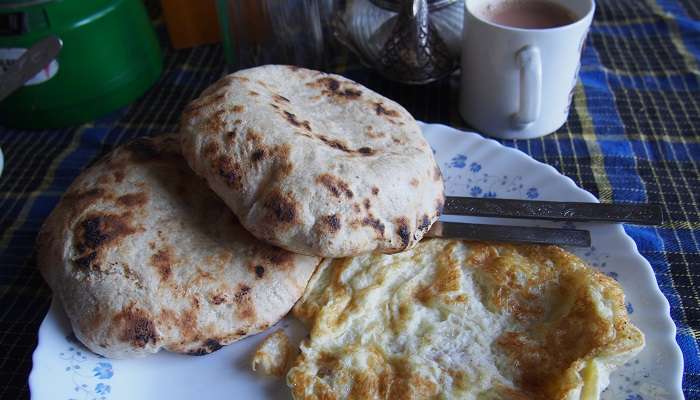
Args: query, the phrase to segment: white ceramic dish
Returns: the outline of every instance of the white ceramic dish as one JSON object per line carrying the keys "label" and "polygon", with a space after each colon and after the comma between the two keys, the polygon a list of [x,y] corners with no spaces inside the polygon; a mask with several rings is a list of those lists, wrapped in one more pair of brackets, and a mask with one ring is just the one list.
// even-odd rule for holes
{"label": "white ceramic dish", "polygon": [[[254,348],[268,333],[263,333],[233,344],[211,355],[196,357],[172,354],[163,352],[143,359],[127,360],[112,360],[101,358],[88,351],[72,338],[70,327],[60,306],[54,302],[40,328],[38,345],[33,356],[33,368],[29,380],[32,398],[37,400],[72,399],[232,399],[289,398],[289,393],[283,382],[256,376],[249,369],[249,358]],[[647,346],[638,357],[613,374],[610,386],[603,394],[603,399],[681,399],[682,355],[675,341],[675,326],[670,316],[668,302],[658,288],[652,268],[638,252],[632,239],[627,236],[620,225],[579,224],[592,232],[593,249],[573,250],[593,265],[619,281],[625,290],[632,321],[646,334]],[[536,161],[524,154],[472,133],[463,132],[441,125],[426,125],[422,129],[434,149],[445,178],[448,194],[513,198],[579,201],[597,201],[592,195],[578,187],[551,167]],[[289,317],[278,324],[299,340],[305,333],[299,323]],[[458,220],[463,218],[446,218],[444,220]]]}

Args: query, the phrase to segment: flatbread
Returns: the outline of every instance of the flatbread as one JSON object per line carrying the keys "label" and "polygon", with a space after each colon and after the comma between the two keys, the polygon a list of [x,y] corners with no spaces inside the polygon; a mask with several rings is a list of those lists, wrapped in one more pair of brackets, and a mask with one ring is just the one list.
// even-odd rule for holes
{"label": "flatbread", "polygon": [[294,252],[329,257],[351,256],[375,250],[390,254],[413,247],[438,217],[444,203],[442,178],[431,149],[411,115],[400,105],[344,77],[294,67],[270,65],[241,71],[225,77],[207,89],[186,108],[182,121],[183,151],[189,164],[231,208],[246,228],[256,237]]}
{"label": "flatbread", "polygon": [[610,373],[638,353],[644,345],[644,336],[628,319],[622,288],[611,278],[589,267],[577,257],[557,247],[472,243],[454,240],[428,239],[409,251],[393,255],[373,254],[350,258],[323,261],[312,278],[304,295],[292,311],[310,327],[310,336],[301,346],[301,352],[286,377],[294,399],[492,399],[553,400],[596,399],[609,382]]}
{"label": "flatbread", "polygon": [[209,353],[237,340],[265,329],[285,315],[302,293],[319,259],[290,253],[259,241],[245,231],[225,204],[188,167],[181,155],[178,136],[137,140],[117,149],[86,170],[77,178],[43,226],[38,241],[38,259],[41,272],[68,315],[75,334],[90,350],[107,357],[118,358],[149,355],[163,348],[174,352],[198,355]]}

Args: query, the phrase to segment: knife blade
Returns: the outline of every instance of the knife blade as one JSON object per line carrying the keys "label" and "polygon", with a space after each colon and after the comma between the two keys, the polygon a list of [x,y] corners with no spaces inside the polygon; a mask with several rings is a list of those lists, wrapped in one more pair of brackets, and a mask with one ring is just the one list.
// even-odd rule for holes
{"label": "knife blade", "polygon": [[659,204],[617,204],[574,202],[543,201],[447,196],[443,211],[443,215],[461,215],[487,217],[539,219],[543,220],[624,222],[643,225],[660,225],[662,221],[662,212]]}
{"label": "knife blade", "polygon": [[550,228],[481,224],[444,222],[437,221],[431,228],[425,236],[430,237],[461,239],[469,240],[514,242],[519,243],[548,244],[581,247],[591,247],[591,241],[590,233],[585,230],[558,228]]}
{"label": "knife blade", "polygon": [[0,102],[7,97],[44,68],[56,57],[62,48],[62,44],[61,40],[54,36],[48,36],[33,45],[12,64],[0,76]]}

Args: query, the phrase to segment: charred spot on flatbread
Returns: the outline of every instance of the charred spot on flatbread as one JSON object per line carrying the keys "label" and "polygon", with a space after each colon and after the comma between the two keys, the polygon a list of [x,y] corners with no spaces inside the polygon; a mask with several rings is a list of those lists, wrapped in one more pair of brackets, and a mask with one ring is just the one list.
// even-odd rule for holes
{"label": "charred spot on flatbread", "polygon": [[329,191],[333,197],[339,198],[344,195],[347,199],[353,198],[354,194],[350,188],[349,184],[344,181],[340,178],[336,176],[326,173],[317,175],[316,182],[322,185],[325,189]]}
{"label": "charred spot on flatbread", "polygon": [[325,234],[334,234],[338,232],[341,228],[341,222],[340,218],[338,214],[331,215],[323,216],[320,219],[318,224],[320,233]]}
{"label": "charred spot on flatbread", "polygon": [[288,225],[293,224],[299,220],[299,203],[288,193],[285,194],[278,190],[273,190],[267,197],[264,206],[268,211],[269,221],[278,225]]}
{"label": "charred spot on flatbread", "polygon": [[342,83],[334,77],[326,76],[317,79],[316,81],[307,83],[308,87],[321,89],[321,94],[335,99],[354,100],[362,96],[362,90],[347,82]]}
{"label": "charred spot on flatbread", "polygon": [[143,192],[138,192],[134,193],[129,193],[118,197],[117,202],[118,204],[127,208],[141,206],[148,202],[148,195]]}
{"label": "charred spot on flatbread", "polygon": [[410,227],[409,227],[407,217],[400,217],[395,222],[397,227],[396,230],[401,240],[402,248],[406,248],[409,244],[411,237]]}
{"label": "charred spot on flatbread", "polygon": [[100,268],[100,255],[107,250],[110,246],[115,244],[124,238],[139,231],[139,228],[132,227],[129,213],[120,215],[108,213],[93,213],[86,216],[77,226],[75,230],[75,236],[77,240],[75,243],[75,249],[78,256],[74,259],[78,265],[83,268]]}
{"label": "charred spot on flatbread", "polygon": [[155,325],[148,313],[141,309],[134,307],[132,303],[113,317],[115,326],[120,332],[118,336],[120,340],[127,342],[137,347],[144,347],[148,345],[155,345],[158,340],[158,335],[156,331]]}

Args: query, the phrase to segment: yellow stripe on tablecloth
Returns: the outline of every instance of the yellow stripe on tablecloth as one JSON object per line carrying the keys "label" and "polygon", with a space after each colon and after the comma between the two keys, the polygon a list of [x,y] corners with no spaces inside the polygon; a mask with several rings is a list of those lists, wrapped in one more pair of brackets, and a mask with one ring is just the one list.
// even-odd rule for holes
{"label": "yellow stripe on tablecloth", "polygon": [[700,70],[697,63],[695,55],[687,49],[683,41],[675,16],[663,10],[657,1],[650,1],[648,3],[654,13],[663,17],[669,28],[671,42],[682,57],[689,71],[694,73],[700,75]]}
{"label": "yellow stripe on tablecloth", "polygon": [[[610,133],[597,135],[599,140],[611,141],[628,142],[631,140],[645,141],[650,139],[651,136],[636,132],[627,132],[618,134]],[[681,144],[685,145],[690,144],[700,144],[700,136],[687,136],[680,133],[674,136],[666,135],[662,138],[664,142],[670,144]],[[687,160],[677,159],[673,162],[685,162]],[[692,163],[693,161],[690,157],[687,162]],[[634,157],[641,158],[635,154]]]}
{"label": "yellow stripe on tablecloth", "polygon": [[581,124],[582,136],[587,147],[591,162],[591,169],[595,182],[598,187],[599,196],[600,200],[610,202],[613,200],[612,195],[612,187],[605,171],[604,158],[595,134],[593,122],[587,106],[587,101],[585,92],[581,83],[576,84],[573,102],[574,107],[580,119]]}
{"label": "yellow stripe on tablecloth", "polygon": [[647,17],[643,16],[638,16],[640,17],[626,19],[622,20],[594,20],[594,24],[597,26],[626,26],[634,24],[647,24],[655,22],[655,18],[650,16]]}
{"label": "yellow stripe on tablecloth", "polygon": [[700,230],[700,222],[676,220],[670,221],[665,221],[662,227],[677,230],[681,229],[692,230]]}
{"label": "yellow stripe on tablecloth", "polygon": [[[614,75],[622,77],[636,78],[641,81],[645,78],[669,78],[672,76],[682,76],[683,72],[669,71],[662,70],[656,71],[632,71],[600,65],[585,65],[580,68],[580,72],[596,72],[601,71],[609,75]],[[688,71],[697,76],[697,71]],[[669,90],[659,89],[658,91],[671,91]]]}

